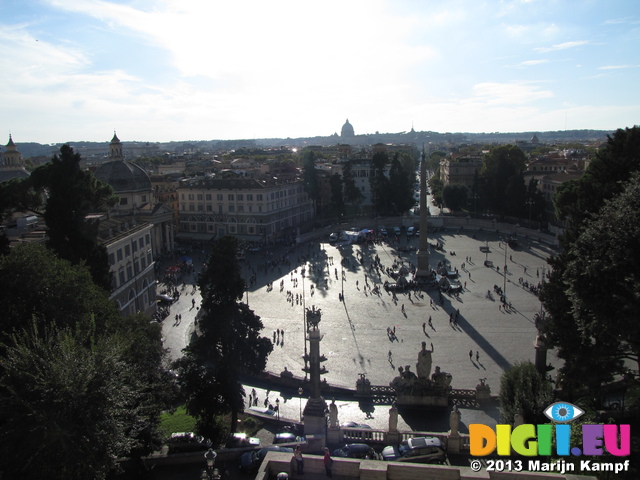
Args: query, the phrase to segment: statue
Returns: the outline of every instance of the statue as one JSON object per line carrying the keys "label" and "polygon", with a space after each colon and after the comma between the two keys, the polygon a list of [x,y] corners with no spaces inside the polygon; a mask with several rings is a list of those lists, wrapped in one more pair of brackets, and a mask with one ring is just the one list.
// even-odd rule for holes
{"label": "statue", "polygon": [[433,343],[431,343],[431,350],[426,350],[426,343],[424,340],[422,343],[422,349],[419,353],[417,362],[416,367],[418,378],[423,379],[429,380],[431,375],[432,358],[432,354],[434,350]]}
{"label": "statue", "polygon": [[524,423],[524,419],[522,414],[519,412],[518,412],[514,414],[514,423],[513,427],[516,428],[516,427],[521,425]]}
{"label": "statue", "polygon": [[455,404],[450,415],[450,428],[451,432],[450,435],[453,436],[458,436],[459,434],[459,424],[461,415],[456,405]]}
{"label": "statue", "polygon": [[389,411],[389,432],[393,432],[397,431],[398,419],[398,410],[396,406],[395,401]]}
{"label": "statue", "polygon": [[329,407],[330,427],[334,428],[338,426],[338,412],[337,407],[335,403],[335,399],[333,399]]}

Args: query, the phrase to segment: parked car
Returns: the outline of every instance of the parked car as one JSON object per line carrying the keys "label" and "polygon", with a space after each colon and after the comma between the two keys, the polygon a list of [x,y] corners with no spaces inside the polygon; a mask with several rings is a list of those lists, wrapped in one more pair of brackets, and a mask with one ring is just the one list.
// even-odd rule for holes
{"label": "parked car", "polygon": [[445,463],[447,459],[446,453],[443,448],[442,442],[436,437],[413,437],[397,446],[388,446],[383,449],[382,454],[383,460],[392,461],[418,463]]}
{"label": "parked car", "polygon": [[241,456],[240,461],[240,468],[245,471],[257,470],[265,456],[271,451],[286,452],[293,453],[294,450],[292,448],[273,445],[275,446],[264,447],[260,449],[245,453]]}
{"label": "parked car", "polygon": [[248,408],[248,413],[257,413],[262,415],[275,416],[276,412],[275,411],[271,409],[266,407],[253,406]]}
{"label": "parked car", "polygon": [[156,294],[156,299],[163,303],[168,303],[170,304],[174,302],[174,298],[166,294]]}
{"label": "parked car", "polygon": [[371,429],[372,427],[367,424],[363,424],[355,422],[349,422],[341,423],[340,426],[342,428],[352,428],[367,429]]}
{"label": "parked car", "polygon": [[408,228],[406,233],[408,237],[413,236],[415,232],[415,227],[412,226],[408,227]]}
{"label": "parked car", "polygon": [[401,228],[399,227],[394,227],[394,235],[399,236],[401,235]]}
{"label": "parked car", "polygon": [[333,455],[335,457],[349,458],[370,459],[375,459],[379,458],[373,448],[366,444],[360,443],[354,443],[352,444],[348,444],[338,449],[334,450]]}
{"label": "parked car", "polygon": [[296,442],[300,443],[305,441],[305,437],[298,436],[293,433],[289,432],[285,432],[281,433],[277,433],[274,437],[273,444],[292,443]]}
{"label": "parked car", "polygon": [[331,233],[329,236],[329,242],[336,242],[338,239],[338,234],[336,233]]}
{"label": "parked car", "polygon": [[204,451],[208,450],[211,446],[211,441],[201,436],[199,436],[192,432],[177,432],[172,434],[168,442],[169,451],[167,452],[170,454],[187,452]]}
{"label": "parked car", "polygon": [[250,437],[245,433],[233,433],[229,438],[226,444],[226,448],[256,447],[259,447],[261,443],[259,438],[254,437]]}

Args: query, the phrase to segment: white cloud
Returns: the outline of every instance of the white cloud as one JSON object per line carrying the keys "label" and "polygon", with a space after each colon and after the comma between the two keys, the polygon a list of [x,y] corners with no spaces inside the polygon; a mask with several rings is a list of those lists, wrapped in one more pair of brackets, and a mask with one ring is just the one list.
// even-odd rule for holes
{"label": "white cloud", "polygon": [[535,50],[542,53],[545,53],[553,51],[564,50],[577,47],[588,44],[588,41],[569,41],[558,44],[553,45],[549,47],[544,47],[536,48]]}
{"label": "white cloud", "polygon": [[473,87],[473,96],[470,101],[479,100],[488,105],[519,105],[547,98],[553,97],[553,92],[546,90],[541,90],[535,85],[527,83],[504,83],[488,82],[478,84]]}

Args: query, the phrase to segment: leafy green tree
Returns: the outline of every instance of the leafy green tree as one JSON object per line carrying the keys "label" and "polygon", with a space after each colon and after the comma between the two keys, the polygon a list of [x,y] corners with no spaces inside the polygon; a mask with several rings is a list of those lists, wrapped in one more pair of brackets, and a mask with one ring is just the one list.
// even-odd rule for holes
{"label": "leafy green tree", "polygon": [[235,431],[238,412],[242,412],[244,390],[239,380],[242,373],[255,374],[264,371],[268,356],[274,347],[271,340],[260,335],[263,325],[259,317],[245,303],[240,303],[245,287],[237,257],[237,241],[235,237],[226,236],[215,242],[208,263],[209,267],[201,273],[199,283],[203,298],[202,307],[203,312],[199,324],[201,335],[185,349],[185,356],[176,362],[181,389],[186,398],[187,411],[198,419],[199,432],[215,439],[220,432],[215,421],[216,416],[231,413],[231,431]]}
{"label": "leafy green tree", "polygon": [[[73,408],[79,408],[92,393],[83,391],[87,386],[79,380],[82,375],[103,375],[102,364],[111,374],[108,387],[126,391],[126,402],[120,397],[111,396],[124,410],[104,410],[103,415],[116,415],[113,419],[123,436],[109,437],[118,443],[109,447],[120,456],[139,456],[148,454],[159,445],[159,415],[173,402],[171,382],[163,367],[166,353],[162,346],[160,325],[141,314],[124,318],[104,291],[94,284],[86,267],[72,264],[55,256],[52,251],[39,244],[24,244],[13,248],[10,254],[0,258],[0,307],[4,313],[0,325],[0,396],[7,405],[21,405],[19,395],[41,398],[50,397],[53,406],[43,400],[29,407],[37,417],[52,415],[51,426],[56,428],[61,438],[86,437],[103,434],[92,429],[103,429],[102,423],[89,423],[86,411],[78,415],[78,423],[64,422],[64,417],[57,419],[55,402],[68,403],[66,412],[73,417]],[[56,448],[42,443],[55,440],[50,435],[40,439],[35,432],[23,441],[33,442],[15,462],[26,465],[26,455],[33,451]],[[78,380],[61,378],[63,365],[49,364],[48,357],[64,355],[59,361],[69,363],[69,375],[74,374],[73,365],[89,361],[86,372],[78,371]],[[3,371],[19,354],[22,362],[43,363],[41,370]],[[17,429],[19,421],[13,418],[13,410],[0,404],[0,410],[7,413],[0,421],[0,442],[4,438],[3,425]],[[1,383],[8,378],[12,379],[10,383]],[[21,468],[12,464],[6,468]],[[11,445],[0,447],[11,450]],[[52,392],[59,387],[61,392]]]}
{"label": "leafy green tree", "polygon": [[432,176],[429,180],[429,185],[434,204],[439,205],[443,204],[443,190],[444,186],[442,180],[436,176]]}
{"label": "leafy green tree", "polygon": [[465,185],[459,184],[449,184],[444,187],[442,193],[443,200],[445,205],[450,209],[455,211],[460,209],[466,205],[469,195],[469,189]]}
{"label": "leafy green tree", "polygon": [[304,174],[304,179],[303,183],[304,187],[304,191],[308,194],[310,199],[315,203],[318,199],[320,195],[319,181],[315,167],[316,160],[315,153],[310,150],[304,150],[302,161]]}
{"label": "leafy green tree", "polygon": [[[636,308],[637,293],[628,293],[637,283],[638,265],[634,248],[633,226],[628,224],[638,217],[633,197],[638,194],[627,181],[638,182],[634,172],[640,171],[640,128],[629,129],[616,131],[579,180],[568,182],[560,188],[554,200],[559,216],[568,221],[568,228],[561,241],[564,251],[548,261],[552,268],[549,279],[543,286],[540,296],[549,319],[545,324],[544,330],[549,342],[558,349],[558,354],[566,363],[560,370],[563,380],[562,387],[572,395],[587,389],[597,390],[601,384],[610,381],[615,374],[625,373],[624,360],[638,362],[636,320],[629,320],[629,313],[620,302],[629,302],[629,308]],[[629,190],[618,200],[614,200],[597,215],[607,200],[616,198],[625,188]],[[590,287],[585,284],[586,279],[595,283]]]}
{"label": "leafy green tree", "polygon": [[[581,233],[566,254],[562,279],[570,307],[574,339],[571,343],[570,361],[567,366],[573,376],[576,369],[581,382],[594,386],[601,382],[612,380],[615,375],[627,374],[629,361],[635,364],[636,375],[640,368],[640,326],[637,321],[637,313],[640,307],[640,224],[637,219],[640,214],[640,172],[635,172],[623,192],[609,201],[591,221],[585,223]],[[555,328],[552,332],[554,341],[560,345],[562,355],[566,355],[566,345]],[[576,344],[579,352],[586,357],[581,360],[574,358]]]}
{"label": "leafy green tree", "polygon": [[43,215],[48,229],[47,246],[55,251],[59,256],[76,264],[83,262],[87,264],[95,283],[107,291],[111,290],[111,279],[106,250],[98,241],[98,224],[87,220],[87,214],[106,211],[116,200],[113,190],[109,185],[98,181],[92,173],[80,168],[81,154],[74,153],[72,148],[65,144],[60,149],[60,155],[55,155],[50,162],[35,169],[28,178],[12,182],[0,188],[0,205],[5,212],[8,207]]}
{"label": "leafy green tree", "polygon": [[330,210],[333,215],[339,216],[345,214],[345,205],[343,191],[343,181],[341,177],[336,173],[330,177],[331,198],[330,205]]}
{"label": "leafy green tree", "polygon": [[524,423],[546,423],[545,417],[543,413],[545,408],[553,402],[553,392],[551,382],[539,372],[531,362],[521,362],[515,364],[502,374],[499,397],[502,422],[513,424],[515,413],[520,413],[524,419]]}
{"label": "leafy green tree", "polygon": [[342,180],[344,187],[344,195],[346,203],[354,206],[357,212],[358,207],[364,198],[364,196],[356,184],[352,171],[352,161],[350,160],[343,165]]}
{"label": "leafy green tree", "polygon": [[0,380],[0,470],[9,478],[36,479],[69,479],[104,478],[109,470],[114,467],[117,458],[126,455],[136,445],[135,436],[130,434],[144,425],[134,423],[135,405],[139,403],[138,397],[142,392],[131,387],[132,372],[122,358],[121,345],[107,338],[95,339],[88,349],[84,336],[78,337],[69,330],[34,331],[24,331],[14,336],[11,343],[3,345]]}
{"label": "leafy green tree", "polygon": [[407,162],[405,157],[403,163],[396,153],[392,161],[389,172],[390,201],[395,211],[394,214],[401,214],[406,212],[412,207],[415,202],[413,195],[414,194],[415,174],[411,162]]}
{"label": "leafy green tree", "polygon": [[488,206],[497,212],[508,214],[517,213],[524,202],[525,192],[523,173],[526,167],[525,163],[526,157],[521,149],[513,145],[504,145],[490,149],[489,153],[484,156],[480,173],[484,180],[484,190],[483,195],[487,200]]}
{"label": "leafy green tree", "polygon": [[10,254],[0,257],[0,290],[3,294],[0,298],[0,310],[4,313],[0,318],[0,333],[5,335],[28,327],[35,321],[39,329],[54,325],[59,328],[67,327],[89,331],[95,327],[100,335],[106,332],[110,325],[121,321],[117,306],[108,299],[107,293],[94,284],[87,269],[81,265],[73,265],[66,261],[58,258],[53,252],[38,244],[21,244],[12,249]]}
{"label": "leafy green tree", "polygon": [[578,236],[583,223],[601,208],[605,200],[613,197],[622,191],[624,182],[628,180],[631,173],[640,170],[640,127],[636,126],[632,128],[618,129],[613,136],[609,136],[605,148],[598,152],[589,165],[582,177],[563,183],[559,188],[553,200],[558,218],[569,222],[565,242],[571,242]]}
{"label": "leafy green tree", "polygon": [[390,204],[391,192],[389,179],[386,175],[386,170],[389,163],[389,159],[387,154],[383,152],[378,152],[373,155],[371,162],[371,173],[369,177],[372,195],[374,210],[379,214],[386,214],[390,213]]}

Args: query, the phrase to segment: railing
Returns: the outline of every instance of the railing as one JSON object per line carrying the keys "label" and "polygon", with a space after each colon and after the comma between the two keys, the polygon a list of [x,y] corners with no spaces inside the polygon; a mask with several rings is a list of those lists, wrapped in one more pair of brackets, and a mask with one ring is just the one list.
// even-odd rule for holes
{"label": "railing", "polygon": [[342,437],[345,442],[358,443],[377,443],[384,444],[387,432],[383,430],[364,429],[356,428],[341,428]]}

